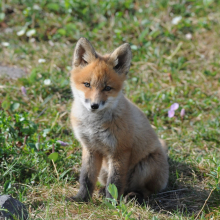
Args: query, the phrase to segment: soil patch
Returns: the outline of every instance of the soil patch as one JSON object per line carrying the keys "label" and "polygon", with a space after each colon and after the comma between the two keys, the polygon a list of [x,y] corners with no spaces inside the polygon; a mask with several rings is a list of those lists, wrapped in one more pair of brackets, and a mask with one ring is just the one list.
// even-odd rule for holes
{"label": "soil patch", "polygon": [[12,79],[17,79],[27,75],[27,72],[24,70],[20,68],[16,67],[2,66],[0,64],[0,77],[4,77]]}

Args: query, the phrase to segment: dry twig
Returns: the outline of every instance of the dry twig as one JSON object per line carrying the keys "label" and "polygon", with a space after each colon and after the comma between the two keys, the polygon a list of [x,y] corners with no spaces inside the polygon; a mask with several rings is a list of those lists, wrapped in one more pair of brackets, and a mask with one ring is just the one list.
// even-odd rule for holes
{"label": "dry twig", "polygon": [[197,220],[199,216],[202,212],[210,197],[212,193],[215,189],[216,188],[213,188],[210,193],[208,197],[205,201],[205,203],[204,203],[202,208],[199,212],[195,219],[196,220]]}

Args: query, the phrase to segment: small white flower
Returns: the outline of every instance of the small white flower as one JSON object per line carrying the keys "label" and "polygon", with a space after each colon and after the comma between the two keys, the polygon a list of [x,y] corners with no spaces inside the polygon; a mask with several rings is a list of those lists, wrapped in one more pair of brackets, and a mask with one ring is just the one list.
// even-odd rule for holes
{"label": "small white flower", "polygon": [[182,16],[178,16],[174,18],[173,18],[171,22],[172,24],[177,25],[180,21],[182,18]]}
{"label": "small white flower", "polygon": [[35,4],[33,6],[34,11],[35,10],[41,10],[41,7],[39,5]]}
{"label": "small white flower", "polygon": [[50,85],[51,84],[51,80],[49,79],[45,79],[44,82],[45,85]]}
{"label": "small white flower", "polygon": [[29,41],[31,43],[33,43],[37,40],[34,38],[30,38]]}
{"label": "small white flower", "polygon": [[26,36],[29,37],[33,36],[36,32],[36,30],[34,29],[29,29],[31,30],[27,31]]}
{"label": "small white flower", "polygon": [[72,67],[70,66],[66,66],[66,69],[69,71],[73,70],[72,69]]}
{"label": "small white flower", "polygon": [[139,48],[135,45],[131,45],[131,49],[133,50],[137,50]]}
{"label": "small white flower", "polygon": [[1,42],[2,46],[7,47],[10,45],[8,42],[2,42],[2,44]]}
{"label": "small white flower", "polygon": [[46,61],[46,60],[41,58],[41,59],[38,60],[38,63],[45,63]]}
{"label": "small white flower", "polygon": [[50,42],[48,42],[50,46],[54,47],[52,46],[54,46],[54,42],[50,40],[48,41]]}
{"label": "small white flower", "polygon": [[192,39],[192,34],[191,33],[187,33],[185,36],[187,40],[188,38],[188,40]]}
{"label": "small white flower", "polygon": [[143,11],[142,7],[141,9],[140,7],[138,11],[140,12],[138,13],[140,13],[144,12]]}
{"label": "small white flower", "polygon": [[24,35],[26,30],[25,29],[23,29],[19,31],[18,30],[17,35],[20,36]]}

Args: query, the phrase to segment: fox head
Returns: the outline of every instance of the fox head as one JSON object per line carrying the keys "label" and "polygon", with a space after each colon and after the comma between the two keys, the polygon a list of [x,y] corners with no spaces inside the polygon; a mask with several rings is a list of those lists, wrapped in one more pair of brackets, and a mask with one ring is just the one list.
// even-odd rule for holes
{"label": "fox head", "polygon": [[110,54],[102,56],[96,52],[90,42],[85,38],[80,38],[76,44],[73,56],[73,61],[70,82],[71,80],[71,86],[75,100],[81,102],[85,106],[87,110],[93,112],[97,112],[106,108],[112,108],[116,107],[119,98],[122,92],[123,83],[129,70],[132,56],[130,47],[128,43],[122,45],[116,49]]}

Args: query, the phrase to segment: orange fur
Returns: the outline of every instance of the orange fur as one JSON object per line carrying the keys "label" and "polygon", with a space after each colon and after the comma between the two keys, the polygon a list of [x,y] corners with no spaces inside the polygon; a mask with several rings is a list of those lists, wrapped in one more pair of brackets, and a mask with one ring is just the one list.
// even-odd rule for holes
{"label": "orange fur", "polygon": [[[100,59],[97,59],[97,60],[93,62],[84,68],[83,69],[79,68],[73,69],[71,72],[71,81],[75,82],[75,87],[79,90],[85,93],[85,98],[93,100],[99,99],[103,101],[106,101],[107,96],[110,96],[115,97],[122,88],[123,82],[125,78],[124,76],[121,76],[116,73],[111,66],[107,65],[105,61]],[[107,85],[113,88],[111,91],[107,92],[102,92],[103,88],[106,86],[104,85]],[[90,82],[92,88],[90,89],[84,86],[83,82]]]}

